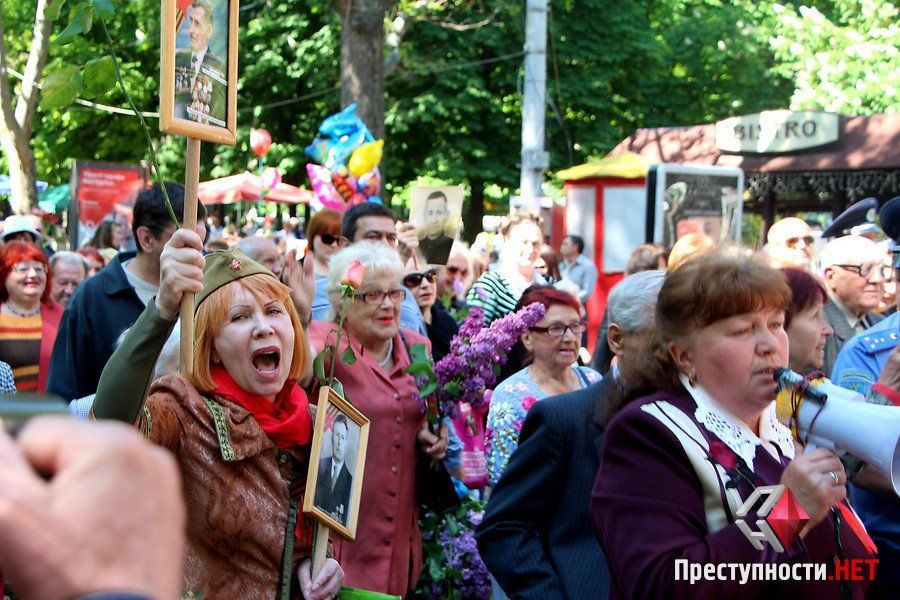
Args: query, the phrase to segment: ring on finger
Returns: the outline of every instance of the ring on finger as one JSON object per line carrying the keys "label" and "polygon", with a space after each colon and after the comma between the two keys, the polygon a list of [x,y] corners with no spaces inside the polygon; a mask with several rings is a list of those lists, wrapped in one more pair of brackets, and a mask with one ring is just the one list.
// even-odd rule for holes
{"label": "ring on finger", "polygon": [[840,482],[839,476],[834,472],[829,470],[825,473],[828,475],[833,479],[834,484],[838,485]]}

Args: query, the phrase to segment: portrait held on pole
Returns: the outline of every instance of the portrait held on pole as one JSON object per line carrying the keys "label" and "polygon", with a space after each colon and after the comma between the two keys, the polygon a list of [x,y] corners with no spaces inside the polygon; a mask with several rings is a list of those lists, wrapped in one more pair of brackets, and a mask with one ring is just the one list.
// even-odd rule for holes
{"label": "portrait held on pole", "polygon": [[233,145],[235,141],[236,120],[238,0],[163,0],[160,111],[160,128],[163,132],[183,135],[207,141]]}
{"label": "portrait held on pole", "polygon": [[410,221],[417,226],[419,238],[419,249],[425,261],[430,264],[445,265],[448,260],[454,240],[457,238],[461,216],[464,191],[462,186],[446,186],[444,187],[417,187],[413,191],[410,215]]}
{"label": "portrait held on pole", "polygon": [[303,509],[321,524],[335,531],[344,538],[351,540],[355,538],[365,462],[369,424],[369,420],[339,395],[329,388],[323,388],[320,393],[309,464],[309,471]]}

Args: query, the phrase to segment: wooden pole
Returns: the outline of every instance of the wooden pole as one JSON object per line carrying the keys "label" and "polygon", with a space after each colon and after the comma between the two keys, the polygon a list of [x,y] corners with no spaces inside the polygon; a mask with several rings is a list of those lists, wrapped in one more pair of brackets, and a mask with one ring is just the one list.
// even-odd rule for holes
{"label": "wooden pole", "polygon": [[[190,230],[195,230],[197,223],[197,202],[199,178],[200,152],[201,140],[194,138],[187,138],[185,182],[185,192],[183,214],[183,227]],[[180,309],[180,359],[181,371],[184,376],[189,376],[193,371],[194,303],[194,293],[185,293],[182,299]]]}
{"label": "wooden pole", "polygon": [[314,580],[321,570],[327,557],[327,549],[330,530],[327,526],[317,523],[316,526],[315,537],[313,549],[312,570],[312,579]]}

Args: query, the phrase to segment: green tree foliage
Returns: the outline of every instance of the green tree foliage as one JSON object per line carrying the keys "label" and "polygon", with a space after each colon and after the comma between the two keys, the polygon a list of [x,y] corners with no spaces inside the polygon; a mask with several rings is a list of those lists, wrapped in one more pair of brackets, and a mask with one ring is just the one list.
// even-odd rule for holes
{"label": "green tree foliage", "polygon": [[819,109],[853,115],[895,111],[900,103],[900,71],[897,66],[900,58],[900,25],[896,3],[884,0],[836,0],[821,9],[814,6],[793,6],[774,5],[776,16],[772,23],[773,31],[772,43],[777,61],[771,72],[794,82],[795,88],[790,101],[791,109]]}
{"label": "green tree foliage", "polygon": [[[603,154],[639,127],[690,125],[789,104],[850,112],[875,112],[897,106],[895,6],[880,0],[838,0],[816,3],[818,10],[776,5],[772,0],[644,0],[611,5],[603,0],[558,0],[552,3],[549,21],[547,142],[552,172]],[[417,178],[470,186],[473,221],[478,221],[483,199],[496,200],[515,192],[518,180],[524,3],[518,0],[403,0],[388,4],[385,91],[386,154],[383,163],[387,200],[404,199]],[[340,16],[334,0],[245,1],[240,13],[238,144],[234,147],[203,145],[201,178],[219,177],[255,167],[255,157],[249,149],[249,128],[265,127],[275,140],[266,162],[282,169],[289,183],[306,183],[304,150],[322,119],[339,109]],[[67,180],[71,158],[134,163],[147,157],[137,119],[75,104],[53,109],[52,102],[37,112],[33,141],[40,177],[54,183]],[[159,0],[117,1],[111,26],[127,87],[143,111],[158,110]],[[47,73],[68,65],[98,60],[91,69],[81,69],[82,89],[78,97],[113,106],[127,106],[119,89],[91,97],[105,85],[101,34],[96,27],[65,45],[54,44]],[[10,55],[25,57],[31,19],[18,1],[2,3]],[[155,135],[164,177],[182,179],[184,139]],[[61,34],[79,1],[67,0],[55,32]],[[816,28],[797,20],[816,14]],[[113,0],[92,0],[101,10]]]}

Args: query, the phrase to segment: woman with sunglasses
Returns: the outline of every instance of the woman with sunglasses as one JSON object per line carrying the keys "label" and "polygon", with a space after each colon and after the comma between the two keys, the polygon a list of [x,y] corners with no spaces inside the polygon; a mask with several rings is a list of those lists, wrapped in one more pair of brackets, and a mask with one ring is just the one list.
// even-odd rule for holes
{"label": "woman with sunglasses", "polygon": [[436,302],[437,296],[437,286],[438,268],[434,267],[423,271],[412,270],[402,280],[403,285],[410,290],[422,313],[429,339],[432,345],[432,355],[435,361],[440,360],[450,352],[450,342],[459,330],[459,326],[450,314],[444,310],[440,302]]}
{"label": "woman with sunglasses", "polygon": [[581,336],[586,327],[579,302],[570,294],[550,286],[534,286],[525,291],[520,302],[523,307],[537,301],[547,308],[544,318],[521,337],[521,341],[529,356],[526,360],[526,367],[498,384],[492,396],[487,423],[487,465],[489,485],[495,485],[505,469],[510,456],[517,446],[519,433],[528,411],[534,403],[544,398],[580,389],[600,380],[600,374],[588,367],[576,365]]}
{"label": "woman with sunglasses", "polygon": [[[346,585],[389,594],[407,596],[415,586],[422,564],[422,548],[419,530],[416,485],[417,448],[421,447],[430,456],[442,460],[447,446],[447,430],[443,430],[440,440],[428,430],[415,379],[405,371],[410,364],[410,347],[416,344],[428,344],[428,338],[400,328],[400,309],[407,292],[401,286],[403,265],[397,251],[386,244],[362,241],[355,243],[336,254],[331,261],[326,287],[332,310],[332,320],[311,322],[310,338],[317,352],[336,341],[338,313],[342,305],[341,280],[354,260],[365,265],[364,275],[352,298],[347,301],[343,333],[336,355],[341,357],[349,346],[357,358],[352,365],[339,361],[334,364],[334,375],[342,384],[345,397],[370,420],[370,442],[367,450],[356,540],[333,539],[335,557],[344,569]],[[316,398],[319,392],[314,389],[310,397]],[[331,365],[326,361],[326,374]]]}
{"label": "woman with sunglasses", "polygon": [[314,273],[317,279],[317,284],[323,284],[328,274],[329,266],[332,256],[341,248],[341,230],[342,216],[339,212],[329,209],[323,209],[313,216],[308,224],[306,234],[309,245],[310,251],[314,259]]}
{"label": "woman with sunglasses", "polygon": [[49,265],[41,249],[30,243],[15,241],[5,244],[0,251],[0,277],[4,283],[0,290],[0,361],[8,363],[12,368],[17,391],[45,392],[46,382],[50,358],[63,311],[62,307],[50,299],[51,285],[48,279]]}

